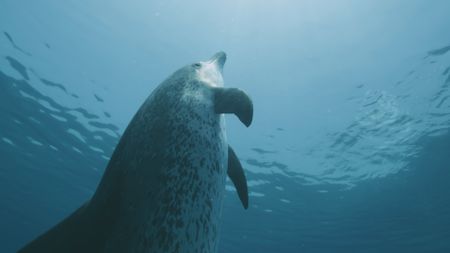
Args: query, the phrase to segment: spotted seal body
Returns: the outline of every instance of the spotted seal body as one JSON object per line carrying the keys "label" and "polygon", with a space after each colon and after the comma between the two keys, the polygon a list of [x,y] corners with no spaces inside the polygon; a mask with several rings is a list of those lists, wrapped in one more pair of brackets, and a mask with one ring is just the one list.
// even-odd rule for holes
{"label": "spotted seal body", "polygon": [[245,93],[237,89],[224,89],[221,71],[226,58],[225,53],[219,52],[208,61],[197,63],[183,67],[158,86],[144,103],[129,124],[113,154],[98,188],[92,199],[65,220],[23,248],[20,252],[91,252],[212,253],[217,252],[219,227],[226,175],[230,177],[237,189],[238,194],[245,208],[249,206],[246,180],[241,166],[234,152],[227,143],[223,113],[235,113],[246,126],[251,124],[253,109],[251,101]]}

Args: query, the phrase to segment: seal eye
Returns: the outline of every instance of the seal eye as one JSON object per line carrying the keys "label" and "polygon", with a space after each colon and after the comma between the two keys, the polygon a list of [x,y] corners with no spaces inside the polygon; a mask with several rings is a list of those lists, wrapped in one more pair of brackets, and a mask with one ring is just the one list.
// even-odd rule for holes
{"label": "seal eye", "polygon": [[200,63],[197,63],[193,64],[194,67],[198,69],[199,67],[200,69],[201,65]]}

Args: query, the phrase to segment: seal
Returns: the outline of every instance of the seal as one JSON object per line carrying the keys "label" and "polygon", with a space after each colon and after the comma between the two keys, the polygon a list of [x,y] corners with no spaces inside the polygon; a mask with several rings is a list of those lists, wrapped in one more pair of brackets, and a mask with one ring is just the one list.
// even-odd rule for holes
{"label": "seal", "polygon": [[184,253],[217,253],[220,218],[227,174],[235,186],[239,197],[245,209],[248,209],[248,190],[244,171],[233,149],[228,145],[225,130],[224,113],[234,113],[244,125],[250,126],[253,116],[253,104],[248,95],[238,88],[223,88],[222,68],[226,60],[225,52],[219,52],[207,61],[198,62],[181,68],[164,81],[151,93],[130,122],[113,153],[98,187],[92,198],[67,218],[25,246],[19,253],[52,252],[137,252],[165,253],[169,252]]}

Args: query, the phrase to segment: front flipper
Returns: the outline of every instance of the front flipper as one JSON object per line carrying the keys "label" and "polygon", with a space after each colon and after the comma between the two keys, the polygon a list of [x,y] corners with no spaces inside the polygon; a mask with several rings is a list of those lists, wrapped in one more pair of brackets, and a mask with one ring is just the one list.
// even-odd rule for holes
{"label": "front flipper", "polygon": [[253,105],[251,100],[247,94],[241,90],[236,88],[215,88],[215,99],[214,104],[216,113],[234,113],[240,120],[244,124],[248,127],[251,124],[253,116]]}
{"label": "front flipper", "polygon": [[242,167],[239,160],[233,150],[229,145],[228,147],[228,170],[227,172],[237,191],[239,197],[245,209],[249,208],[248,207],[248,191],[246,178]]}

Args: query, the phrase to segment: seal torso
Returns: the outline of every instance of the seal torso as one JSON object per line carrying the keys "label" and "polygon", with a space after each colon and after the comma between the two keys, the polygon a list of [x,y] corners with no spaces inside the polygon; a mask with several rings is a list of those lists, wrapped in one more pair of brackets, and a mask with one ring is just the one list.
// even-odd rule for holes
{"label": "seal torso", "polygon": [[[226,142],[223,115],[214,113],[212,89],[196,79],[186,79],[182,73],[176,73],[173,77],[165,81],[148,99],[135,116],[112,157],[108,169],[115,172],[105,174],[104,182],[119,182],[120,192],[118,220],[112,237],[106,242],[105,252],[122,252],[133,247],[133,252],[215,252],[218,232],[219,219],[226,176],[228,146]],[[108,175],[120,178],[114,180],[106,179]],[[118,187],[116,184],[109,187]]]}

